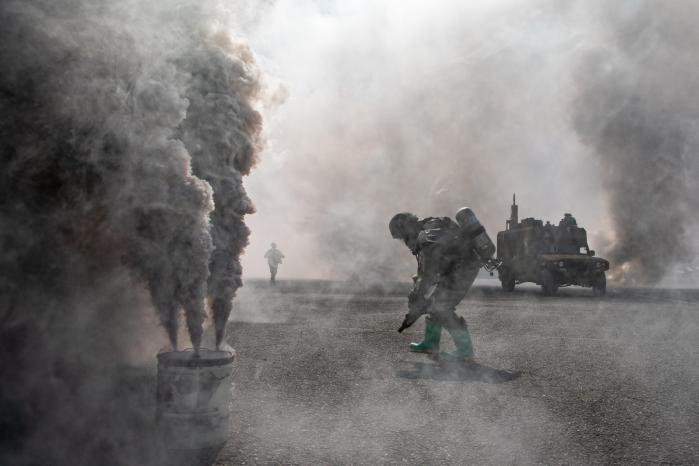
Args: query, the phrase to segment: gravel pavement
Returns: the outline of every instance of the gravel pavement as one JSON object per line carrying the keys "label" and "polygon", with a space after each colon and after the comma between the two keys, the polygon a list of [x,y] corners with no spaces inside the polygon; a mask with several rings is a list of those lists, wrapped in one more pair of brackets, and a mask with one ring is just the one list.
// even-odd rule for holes
{"label": "gravel pavement", "polygon": [[[232,437],[218,458],[218,465],[242,464],[699,464],[699,290],[610,289],[606,298],[593,297],[589,289],[565,288],[555,297],[542,297],[539,288],[523,286],[510,293],[501,291],[494,280],[480,280],[458,309],[469,325],[477,352],[478,366],[445,365],[406,350],[409,342],[418,340],[424,327],[424,318],[402,334],[395,332],[406,310],[406,285],[368,288],[327,282],[287,281],[273,287],[262,281],[250,281],[237,298],[235,316],[229,327],[229,342],[237,349]],[[453,343],[445,331],[442,346],[449,349]]]}

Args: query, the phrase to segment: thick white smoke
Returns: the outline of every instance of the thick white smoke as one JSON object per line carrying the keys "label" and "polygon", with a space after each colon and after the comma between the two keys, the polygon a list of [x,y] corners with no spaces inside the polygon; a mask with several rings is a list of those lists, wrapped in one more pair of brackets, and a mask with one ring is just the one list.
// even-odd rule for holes
{"label": "thick white smoke", "polygon": [[[694,170],[696,156],[692,150],[660,149],[656,158],[645,151],[641,158],[630,144],[620,149],[629,155],[614,157],[597,130],[615,118],[619,100],[610,98],[612,88],[635,94],[643,113],[659,122],[672,113],[670,125],[691,128],[689,86],[695,73],[692,55],[695,33],[689,29],[696,14],[690,2],[681,2],[661,12],[654,2],[519,1],[483,2],[383,2],[279,2],[263,10],[262,18],[250,31],[251,40],[264,58],[263,64],[288,86],[289,100],[269,117],[269,152],[250,183],[260,215],[250,221],[255,237],[244,259],[247,268],[259,275],[265,274],[264,251],[273,240],[288,254],[280,276],[345,278],[357,274],[371,280],[375,278],[405,279],[410,260],[388,236],[385,223],[394,213],[410,209],[421,215],[453,215],[461,205],[471,205],[492,234],[503,228],[512,192],[518,193],[521,217],[532,216],[555,222],[570,211],[589,232],[591,247],[601,255],[610,254],[613,266],[637,264],[639,283],[653,283],[678,264],[694,260],[691,202],[686,201],[696,189]],[[637,190],[649,183],[655,187],[639,197]],[[631,134],[649,134],[640,127],[624,129]],[[638,222],[639,217],[654,217],[650,223]],[[678,141],[668,134],[662,141]]]}

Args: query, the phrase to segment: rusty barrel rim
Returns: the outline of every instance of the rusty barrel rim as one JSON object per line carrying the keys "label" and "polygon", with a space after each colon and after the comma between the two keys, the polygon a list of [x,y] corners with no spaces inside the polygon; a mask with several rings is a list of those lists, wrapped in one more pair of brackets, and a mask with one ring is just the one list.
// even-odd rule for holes
{"label": "rusty barrel rim", "polygon": [[171,367],[205,367],[224,366],[232,363],[235,357],[235,351],[210,350],[202,347],[197,358],[192,350],[162,352],[157,355],[158,362],[158,366]]}

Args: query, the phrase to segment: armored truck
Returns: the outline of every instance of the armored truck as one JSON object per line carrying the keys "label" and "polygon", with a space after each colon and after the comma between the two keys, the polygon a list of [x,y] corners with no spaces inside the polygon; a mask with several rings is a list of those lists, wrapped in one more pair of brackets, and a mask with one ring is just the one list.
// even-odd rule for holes
{"label": "armored truck", "polygon": [[595,295],[603,295],[606,291],[606,272],[609,268],[609,261],[595,256],[595,251],[589,249],[585,229],[578,226],[574,217],[569,213],[556,225],[533,218],[518,219],[518,208],[514,194],[510,218],[506,223],[506,229],[497,233],[497,259],[502,262],[498,268],[499,277],[503,290],[512,292],[517,284],[531,282],[541,285],[544,295],[554,295],[560,287],[572,285],[591,287]]}

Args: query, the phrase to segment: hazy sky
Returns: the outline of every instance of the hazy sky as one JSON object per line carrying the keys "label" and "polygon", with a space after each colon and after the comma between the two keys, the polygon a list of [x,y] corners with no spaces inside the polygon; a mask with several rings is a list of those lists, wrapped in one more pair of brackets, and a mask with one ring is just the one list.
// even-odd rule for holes
{"label": "hazy sky", "polygon": [[361,271],[375,264],[394,277],[410,261],[401,245],[390,240],[386,225],[393,212],[412,210],[420,216],[451,215],[464,204],[474,208],[493,237],[504,225],[513,191],[518,193],[521,217],[534,216],[555,221],[571,210],[594,237],[609,224],[599,185],[598,163],[580,143],[570,123],[569,103],[574,91],[570,73],[582,49],[595,46],[585,13],[562,3],[554,9],[549,3],[504,0],[495,2],[281,2],[256,11],[258,21],[245,31],[273,90],[281,85],[278,95],[287,97],[283,104],[266,112],[267,147],[246,184],[259,212],[247,218],[253,234],[242,262],[249,277],[268,274],[263,255],[270,242],[275,241],[288,257],[280,269],[280,277],[346,277],[356,268]]}
{"label": "hazy sky", "polygon": [[696,221],[699,173],[695,90],[699,68],[695,52],[699,38],[693,25],[699,14],[695,1],[680,0],[660,9],[654,1],[575,1],[526,0],[426,2],[385,0],[346,2],[250,2],[237,13],[234,27],[253,46],[271,97],[263,110],[268,144],[246,184],[259,212],[247,219],[253,234],[243,261],[247,276],[266,276],[263,254],[273,240],[287,255],[279,277],[374,278],[404,279],[412,258],[387,234],[387,222],[395,212],[412,211],[419,216],[452,215],[464,204],[474,209],[493,237],[504,225],[513,191],[518,195],[521,217],[532,216],[554,222],[570,211],[587,230],[591,248],[612,259],[613,274],[630,284],[654,283],[678,265],[696,263]]}

